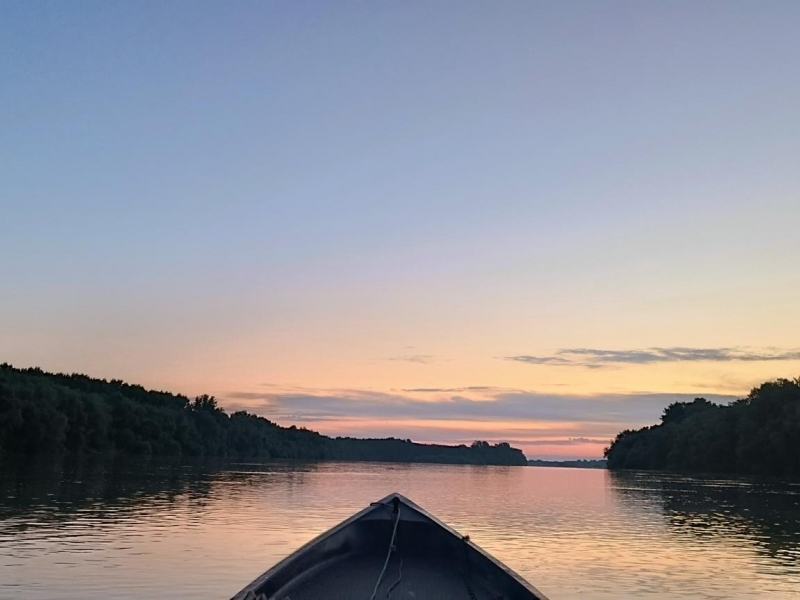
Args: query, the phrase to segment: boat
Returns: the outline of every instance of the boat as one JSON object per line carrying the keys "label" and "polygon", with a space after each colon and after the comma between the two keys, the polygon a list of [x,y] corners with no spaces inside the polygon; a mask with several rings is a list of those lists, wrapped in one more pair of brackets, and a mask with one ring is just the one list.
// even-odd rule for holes
{"label": "boat", "polygon": [[445,600],[547,600],[543,594],[508,567],[481,549],[466,536],[461,535],[401,494],[393,493],[359,512],[311,541],[264,573],[234,596],[231,600]]}

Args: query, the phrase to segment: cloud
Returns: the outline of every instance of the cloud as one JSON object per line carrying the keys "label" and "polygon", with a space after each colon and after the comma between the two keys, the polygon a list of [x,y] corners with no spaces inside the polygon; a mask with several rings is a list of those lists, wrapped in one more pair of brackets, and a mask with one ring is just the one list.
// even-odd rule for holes
{"label": "cloud", "polygon": [[509,391],[511,389],[492,386],[469,386],[465,387],[443,388],[416,388],[402,389],[401,391],[408,393],[452,393],[475,392],[490,392]]}
{"label": "cloud", "polygon": [[745,379],[729,374],[722,374],[716,380],[692,383],[690,387],[698,389],[709,389],[719,391],[741,392],[746,390],[750,390],[760,385],[763,381],[771,379],[776,379],[780,377],[778,373],[773,377],[762,377]]}
{"label": "cloud", "polygon": [[645,364],[687,362],[729,362],[733,361],[752,362],[785,361],[800,360],[800,350],[793,349],[785,350],[770,348],[758,350],[740,347],[705,348],[675,347],[654,347],[646,349],[618,350],[583,348],[561,349],[549,356],[538,356],[522,355],[502,357],[507,360],[539,365],[574,366],[590,368],[600,368],[610,366],[628,364]]}
{"label": "cloud", "polygon": [[[577,437],[559,438],[527,439],[522,437],[518,438],[496,438],[491,436],[485,437],[477,436],[481,439],[493,443],[504,441],[514,446],[562,446],[566,447],[573,446],[581,446],[589,444],[596,445],[608,445],[610,437],[594,438]],[[473,437],[447,437],[448,443],[459,444],[471,444],[477,438]]]}
{"label": "cloud", "polygon": [[525,445],[532,446],[577,446],[589,444],[593,444],[597,445],[604,444],[608,444],[608,438],[598,438],[572,437],[567,439],[552,439],[530,440],[515,440],[509,441],[509,443],[518,442]]}
{"label": "cloud", "polygon": [[[428,392],[441,395],[432,399],[422,399],[403,394],[351,389],[316,390],[295,388],[260,391],[239,391],[221,395],[221,404],[231,411],[244,409],[285,425],[298,424],[334,436],[409,438],[419,442],[459,444],[479,439],[491,442],[508,441],[531,456],[558,458],[598,458],[607,444],[622,429],[639,427],[657,422],[664,408],[673,402],[694,400],[695,394],[663,393],[632,393],[585,395],[554,394],[480,386],[465,386],[450,388],[412,388],[412,393]],[[706,399],[722,404],[737,398],[731,395],[707,394]],[[446,396],[447,390],[458,390]]]}
{"label": "cloud", "polygon": [[392,357],[387,358],[386,360],[393,361],[400,361],[416,363],[425,364],[430,364],[433,360],[434,357],[430,355],[424,355],[417,354],[413,355],[407,355]]}
{"label": "cloud", "polygon": [[[285,419],[311,421],[362,418],[379,420],[398,419],[421,421],[532,422],[651,423],[658,419],[664,407],[676,401],[691,401],[696,395],[673,393],[646,393],[579,395],[561,395],[519,391],[496,393],[487,399],[475,399],[460,395],[430,400],[421,400],[401,395],[365,390],[332,390],[315,392],[234,392],[226,395],[230,400],[224,403],[230,409],[247,409],[279,421]],[[724,403],[737,398],[731,395],[705,395],[710,400]]]}
{"label": "cloud", "polygon": [[[544,364],[567,365],[573,365],[574,363],[565,358],[557,356],[549,356],[539,357],[527,355],[519,355],[517,356],[512,356],[504,357],[505,360],[523,362],[531,364]],[[563,350],[558,352],[564,352]]]}

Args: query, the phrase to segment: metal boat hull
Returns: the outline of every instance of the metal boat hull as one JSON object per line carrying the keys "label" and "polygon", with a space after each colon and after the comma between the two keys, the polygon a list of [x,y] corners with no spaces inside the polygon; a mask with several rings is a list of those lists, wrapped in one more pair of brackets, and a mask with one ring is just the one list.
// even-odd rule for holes
{"label": "metal boat hull", "polygon": [[545,596],[514,572],[446,525],[400,494],[391,494],[314,539],[264,573],[232,598],[236,600],[367,600],[373,598],[403,600],[459,599],[470,600],[547,600]]}

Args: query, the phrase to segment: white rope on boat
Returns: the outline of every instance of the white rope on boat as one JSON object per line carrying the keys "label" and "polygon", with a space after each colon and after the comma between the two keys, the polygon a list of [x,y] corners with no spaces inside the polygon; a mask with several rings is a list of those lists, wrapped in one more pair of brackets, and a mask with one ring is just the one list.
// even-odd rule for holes
{"label": "white rope on boat", "polygon": [[396,509],[393,529],[387,554],[383,567],[376,584],[370,600],[375,600],[379,587],[382,581],[389,563],[392,553],[395,549],[395,543],[397,528],[400,518],[400,506],[398,502],[395,506]]}

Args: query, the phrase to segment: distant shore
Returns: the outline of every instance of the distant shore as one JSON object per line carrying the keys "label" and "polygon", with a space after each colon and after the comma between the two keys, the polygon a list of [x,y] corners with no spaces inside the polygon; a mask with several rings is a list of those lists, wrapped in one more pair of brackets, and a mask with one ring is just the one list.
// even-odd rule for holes
{"label": "distant shore", "polygon": [[240,410],[229,415],[212,396],[204,395],[191,399],[182,395],[150,390],[116,380],[95,379],[84,375],[48,373],[38,368],[19,369],[0,363],[0,454],[8,457],[59,454],[274,459],[358,461],[493,465],[527,465],[523,452],[505,442],[493,444],[478,440],[469,445],[420,444],[407,439],[363,439],[347,437],[329,437],[305,428],[283,427],[263,417]]}

